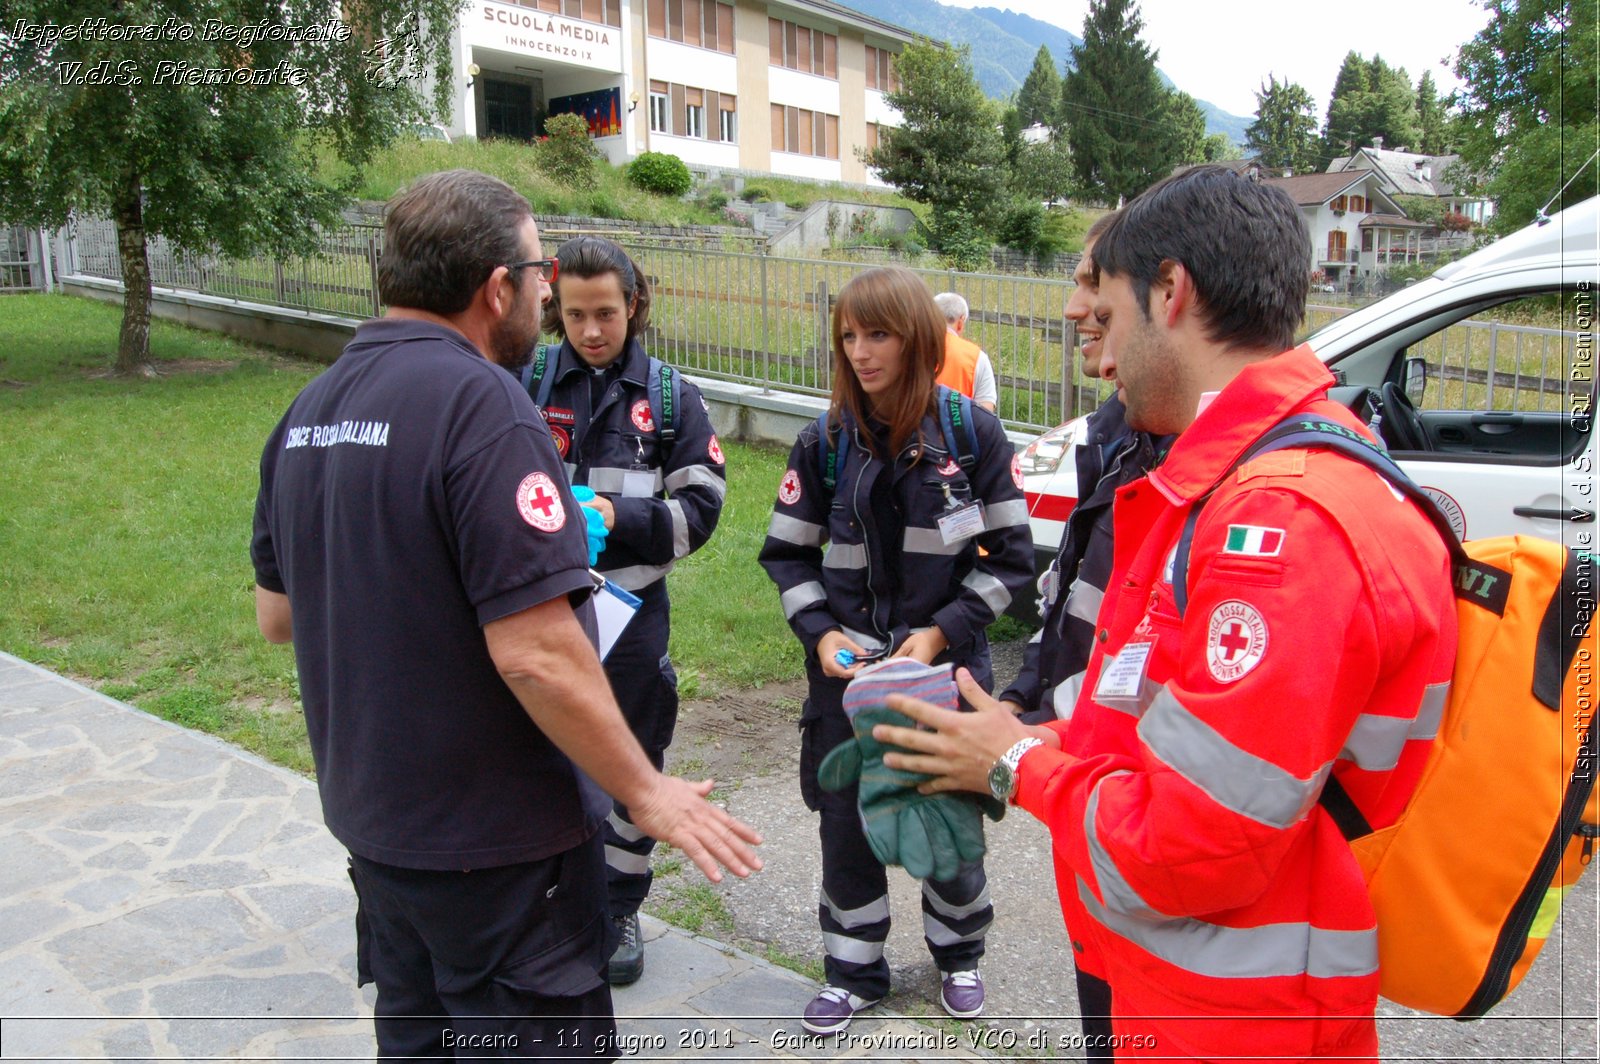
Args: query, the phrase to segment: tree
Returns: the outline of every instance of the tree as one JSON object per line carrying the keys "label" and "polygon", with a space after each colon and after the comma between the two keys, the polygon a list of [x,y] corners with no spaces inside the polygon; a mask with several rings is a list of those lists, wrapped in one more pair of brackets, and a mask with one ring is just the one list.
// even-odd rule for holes
{"label": "tree", "polygon": [[1259,157],[1264,167],[1276,171],[1288,170],[1298,172],[1315,169],[1317,161],[1315,102],[1307,89],[1286,79],[1282,83],[1269,74],[1269,80],[1256,94],[1257,106],[1255,120],[1246,131],[1246,145],[1249,151]]}
{"label": "tree", "polygon": [[970,242],[973,230],[988,230],[1001,199],[1004,148],[995,107],[985,97],[973,76],[966,46],[955,50],[922,38],[907,47],[894,59],[901,87],[885,95],[902,117],[902,126],[881,129],[878,147],[861,155],[864,161],[911,199],[934,206],[934,241],[942,250],[947,240]]}
{"label": "tree", "polygon": [[1453,149],[1445,99],[1438,93],[1431,72],[1425,70],[1419,80],[1416,91],[1416,105],[1419,139],[1416,150],[1423,154],[1437,156],[1451,153]]}
{"label": "tree", "polygon": [[1600,193],[1600,164],[1590,160],[1600,140],[1600,124],[1597,120],[1597,27],[1600,23],[1596,0],[1526,0],[1494,3],[1489,24],[1459,51],[1454,73],[1464,84],[1451,100],[1461,113],[1457,125],[1463,168],[1479,176],[1478,187],[1497,202],[1493,227],[1506,232],[1527,224],[1553,196],[1552,212]]}
{"label": "tree", "polygon": [[1091,0],[1083,31],[1083,44],[1072,48],[1073,69],[1063,80],[1061,123],[1065,126],[1079,184],[1085,191],[1115,201],[1135,195],[1171,170],[1176,156],[1169,123],[1168,91],[1161,83],[1155,67],[1156,55],[1140,38],[1142,20],[1135,0]]}
{"label": "tree", "polygon": [[1206,162],[1206,123],[1205,114],[1195,99],[1187,93],[1174,90],[1168,94],[1167,117],[1171,141],[1172,165]]}
{"label": "tree", "polygon": [[1038,201],[1052,202],[1068,198],[1073,192],[1073,172],[1070,151],[1065,141],[1052,138],[1046,141],[1023,145],[1012,173],[1012,187],[1017,194]]}
{"label": "tree", "polygon": [[1242,159],[1243,155],[1238,145],[1233,142],[1226,134],[1220,132],[1207,135],[1203,145],[1204,161],[1209,163]]}
{"label": "tree", "polygon": [[1375,146],[1380,140],[1385,147],[1393,149],[1414,147],[1420,140],[1416,109],[1416,94],[1404,69],[1390,68],[1379,55],[1368,61],[1351,51],[1342,64],[1329,105],[1324,135],[1324,149],[1329,157],[1346,156],[1363,147]]}
{"label": "tree", "polygon": [[[0,33],[0,219],[31,225],[60,225],[72,211],[109,214],[116,226],[126,299],[115,367],[119,373],[148,372],[151,287],[148,243],[156,235],[189,252],[215,249],[233,256],[311,251],[317,225],[335,222],[356,180],[330,181],[318,176],[317,155],[325,146],[355,170],[409,122],[446,110],[451,87],[449,38],[458,0],[414,0],[342,6],[333,0],[193,0],[179,17],[158,0],[12,0]],[[435,84],[432,110],[423,96],[421,77],[431,71]]]}
{"label": "tree", "polygon": [[1023,128],[1039,123],[1050,125],[1055,122],[1059,109],[1061,78],[1055,62],[1046,46],[1041,46],[1035,58],[1032,68],[1023,83],[1017,97],[1016,106],[1020,123]]}

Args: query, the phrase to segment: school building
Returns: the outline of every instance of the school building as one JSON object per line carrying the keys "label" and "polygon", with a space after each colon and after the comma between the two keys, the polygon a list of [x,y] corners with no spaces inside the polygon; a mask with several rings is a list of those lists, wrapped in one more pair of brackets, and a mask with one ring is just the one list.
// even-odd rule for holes
{"label": "school building", "polygon": [[912,40],[911,32],[825,0],[471,0],[462,10],[454,36],[456,100],[449,128],[453,136],[536,138],[548,116],[569,112],[585,115],[598,148],[615,164],[647,151],[672,153],[694,168],[733,169],[822,180],[873,183],[855,149],[875,147],[878,127],[898,125],[898,115],[884,97],[895,82],[890,59]]}

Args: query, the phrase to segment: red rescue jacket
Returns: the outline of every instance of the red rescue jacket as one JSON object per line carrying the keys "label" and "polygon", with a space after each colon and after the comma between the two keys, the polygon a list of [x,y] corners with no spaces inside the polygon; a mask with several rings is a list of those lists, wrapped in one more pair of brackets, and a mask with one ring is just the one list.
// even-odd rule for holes
{"label": "red rescue jacket", "polygon": [[[1369,469],[1331,453],[1288,449],[1263,455],[1216,483],[1257,438],[1288,415],[1310,411],[1360,430],[1349,412],[1325,398],[1333,377],[1304,346],[1248,367],[1222,391],[1146,478],[1120,489],[1115,505],[1115,560],[1080,701],[1072,720],[1050,725],[1063,735],[1063,751],[1035,748],[1020,763],[1018,801],[1052,829],[1063,912],[1112,983],[1118,1056],[1297,1058],[1376,1055],[1377,946],[1373,911],[1350,848],[1316,799],[1331,770],[1375,828],[1392,823],[1413,790],[1448,691],[1455,648],[1455,619],[1446,550],[1430,523]],[[1190,507],[1214,487],[1196,526],[1188,568],[1188,606],[1179,618],[1170,561]]]}

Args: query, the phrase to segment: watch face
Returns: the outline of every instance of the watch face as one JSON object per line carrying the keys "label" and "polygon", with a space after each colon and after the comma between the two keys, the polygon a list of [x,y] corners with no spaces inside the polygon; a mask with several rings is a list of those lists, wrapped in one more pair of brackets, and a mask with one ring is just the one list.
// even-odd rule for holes
{"label": "watch face", "polygon": [[1014,776],[1011,766],[1002,759],[997,761],[990,771],[988,777],[988,783],[992,796],[999,801],[1008,801],[1014,788],[1015,782]]}

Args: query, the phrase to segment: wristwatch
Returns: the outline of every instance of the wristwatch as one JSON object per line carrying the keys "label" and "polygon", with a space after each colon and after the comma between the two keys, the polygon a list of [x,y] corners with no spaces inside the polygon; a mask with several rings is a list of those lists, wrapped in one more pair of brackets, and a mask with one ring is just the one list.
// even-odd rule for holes
{"label": "wristwatch", "polygon": [[992,796],[999,801],[1008,803],[1016,790],[1016,771],[1021,758],[1034,747],[1044,745],[1041,739],[1029,737],[1018,741],[1011,747],[994,763],[988,774],[988,784]]}

